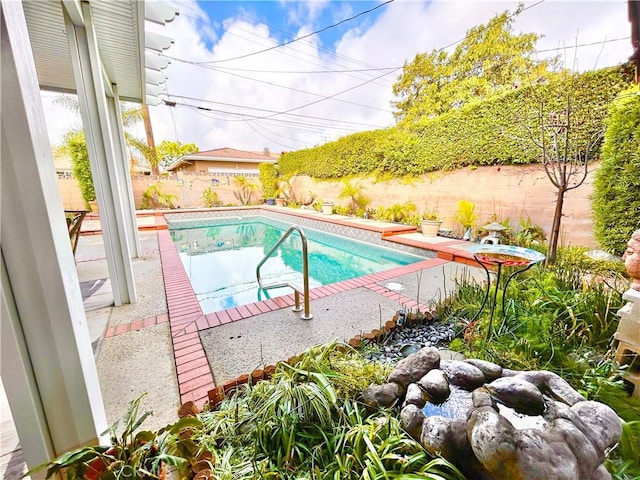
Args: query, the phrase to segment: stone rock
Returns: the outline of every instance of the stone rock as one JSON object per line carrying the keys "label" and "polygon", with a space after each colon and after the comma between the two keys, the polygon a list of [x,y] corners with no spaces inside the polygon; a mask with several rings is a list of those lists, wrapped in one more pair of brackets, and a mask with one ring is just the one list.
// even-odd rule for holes
{"label": "stone rock", "polygon": [[435,456],[441,455],[445,458],[455,458],[457,467],[469,478],[476,480],[495,480],[476,458],[467,437],[467,422],[464,420],[452,420],[437,416],[427,417],[423,423],[423,428],[421,438],[421,442],[427,451]]}
{"label": "stone rock", "polygon": [[472,410],[467,426],[467,435],[474,455],[482,465],[498,479],[522,479],[516,459],[516,445],[514,439],[515,428],[491,407],[481,407]]}
{"label": "stone rock", "polygon": [[491,382],[496,379],[502,377],[502,367],[492,362],[487,361],[479,359],[466,359],[465,362],[469,363],[474,366],[478,368],[484,375],[486,382]]}
{"label": "stone rock", "polygon": [[541,415],[546,409],[545,402],[542,394],[536,386],[516,376],[509,378],[499,378],[488,384],[485,387],[495,398],[505,405],[512,408],[519,413],[530,415]]}
{"label": "stone rock", "polygon": [[439,351],[441,359],[442,360],[464,360],[465,358],[464,354],[448,349],[440,349]]}
{"label": "stone rock", "polygon": [[569,447],[555,432],[534,429],[517,430],[493,408],[482,407],[472,412],[467,429],[473,451],[480,462],[493,476],[497,480],[536,480],[543,479],[566,480],[581,480],[576,460]]}
{"label": "stone rock", "polygon": [[594,472],[590,480],[610,480],[612,479],[611,475],[608,471],[604,465],[600,465]]}
{"label": "stone rock", "polygon": [[622,433],[622,425],[620,420],[616,413],[608,406],[599,402],[591,401],[585,401],[574,404],[571,408],[578,416],[584,425],[590,429],[590,433],[589,438],[597,449],[603,452],[614,445],[620,440]]}
{"label": "stone rock", "polygon": [[441,361],[440,369],[446,374],[450,384],[455,385],[470,391],[485,384],[485,377],[481,370],[467,362],[454,360]]}
{"label": "stone rock", "polygon": [[515,377],[522,379],[535,385],[539,390],[548,395],[569,405],[573,405],[578,402],[585,401],[585,398],[572,388],[571,385],[555,373],[548,371],[528,371],[524,372],[519,372]]}
{"label": "stone rock", "polygon": [[590,479],[581,477],[578,462],[570,448],[561,436],[556,431],[546,430],[529,429],[516,432],[514,440],[517,445],[517,463],[521,473],[521,477],[511,477],[526,480],[548,479],[561,480],[587,480]]}
{"label": "stone rock", "polygon": [[440,403],[450,396],[450,387],[447,378],[442,370],[436,369],[430,371],[420,379],[418,383],[424,390],[428,397],[428,400],[434,403]]}
{"label": "stone rock", "polygon": [[413,383],[408,386],[403,406],[405,406],[410,404],[415,405],[419,408],[423,408],[426,402],[425,393],[416,383]]}
{"label": "stone rock", "polygon": [[558,435],[569,448],[576,459],[579,478],[591,479],[593,473],[604,460],[604,452],[599,453],[589,439],[571,422],[565,419],[559,418],[550,423],[550,431]]}
{"label": "stone rock", "polygon": [[372,385],[366,388],[363,392],[364,403],[371,407],[388,407],[394,404],[399,399],[402,397],[402,392],[400,386],[396,383],[389,383],[382,385]]}
{"label": "stone rock", "polygon": [[[441,360],[431,349],[422,349],[399,370],[389,377],[397,381],[381,386],[373,386],[365,390],[365,400],[369,405],[387,406],[397,402],[406,393],[400,415],[401,425],[413,438],[418,439],[428,452],[441,455],[456,465],[465,476],[478,480],[611,480],[604,466],[605,452],[619,441],[621,434],[621,423],[615,412],[606,405],[586,400],[558,375],[545,371],[525,372],[502,369],[502,376],[484,385],[486,377],[492,378],[500,369],[489,362]],[[437,407],[447,414],[456,413],[455,398],[462,393],[465,407],[462,417],[450,418],[441,415],[427,416],[423,410],[425,401],[439,395],[444,398],[447,391],[450,401]],[[514,413],[505,409],[505,405],[521,413]]]}
{"label": "stone rock", "polygon": [[496,408],[495,402],[489,390],[485,387],[481,387],[472,391],[472,402],[474,408],[489,407]]}
{"label": "stone rock", "polygon": [[440,356],[436,347],[426,347],[398,362],[398,363],[390,375],[387,381],[399,384],[405,391],[409,384],[417,382],[421,378],[430,370],[439,368],[440,362]]}
{"label": "stone rock", "polygon": [[413,438],[419,442],[423,427],[423,423],[426,417],[421,409],[413,404],[408,404],[400,411],[400,422],[403,429]]}

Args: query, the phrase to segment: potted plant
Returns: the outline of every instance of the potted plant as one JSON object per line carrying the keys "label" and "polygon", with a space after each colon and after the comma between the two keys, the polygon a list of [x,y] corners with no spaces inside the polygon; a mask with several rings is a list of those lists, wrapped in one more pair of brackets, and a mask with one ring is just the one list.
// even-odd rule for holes
{"label": "potted plant", "polygon": [[193,416],[181,418],[178,422],[156,431],[137,431],[140,426],[152,412],[147,412],[138,417],[140,397],[130,403],[129,408],[123,419],[124,429],[120,437],[117,433],[118,422],[110,426],[107,431],[110,435],[111,444],[102,446],[88,446],[72,450],[49,462],[30,471],[28,476],[47,469],[46,479],[64,471],[64,476],[70,480],[78,479],[101,480],[122,478],[135,479],[164,479],[167,465],[175,467],[183,473],[190,467],[189,459],[193,457],[197,448],[189,433],[201,425],[200,420]]}
{"label": "potted plant", "polygon": [[333,214],[333,210],[334,204],[333,202],[325,201],[322,204],[322,213],[325,215],[329,215]]}
{"label": "potted plant", "polygon": [[425,209],[422,214],[421,226],[423,235],[432,237],[437,235],[441,225],[442,221],[436,208],[429,209]]}
{"label": "potted plant", "polygon": [[455,220],[461,224],[464,230],[463,240],[470,240],[472,235],[472,229],[475,227],[478,216],[475,212],[475,204],[468,200],[461,200],[457,202],[457,208],[455,216]]}

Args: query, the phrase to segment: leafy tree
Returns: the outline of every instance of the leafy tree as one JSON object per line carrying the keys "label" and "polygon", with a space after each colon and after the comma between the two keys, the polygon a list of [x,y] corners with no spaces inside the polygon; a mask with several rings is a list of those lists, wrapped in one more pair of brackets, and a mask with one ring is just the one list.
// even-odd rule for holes
{"label": "leafy tree", "polygon": [[[143,116],[141,107],[127,107],[121,104],[121,118],[124,130],[124,135],[125,143],[130,150],[134,150],[141,154],[144,159],[152,168],[154,167],[153,152],[149,147],[146,141],[139,138],[127,131],[129,129],[142,120]],[[79,114],[79,104],[76,96],[60,95],[54,99],[54,103],[67,108],[70,110]],[[68,140],[65,138],[62,145],[57,147],[56,150],[59,154],[67,154],[65,144]],[[85,141],[84,134],[80,141]],[[69,134],[73,135],[75,131],[70,131]]]}
{"label": "leafy tree", "polygon": [[416,214],[417,208],[415,204],[411,202],[406,202],[404,203],[397,203],[392,205],[387,208],[381,207],[377,210],[377,217],[381,220],[386,220],[398,223],[419,223]]}
{"label": "leafy tree", "polygon": [[638,94],[638,87],[621,93],[611,106],[602,148],[602,163],[596,174],[594,182],[593,207],[595,236],[602,247],[616,254],[622,254],[626,248],[626,244],[633,232],[640,224],[640,98]]}
{"label": "leafy tree", "polygon": [[210,187],[209,187],[203,191],[202,198],[203,204],[206,208],[217,207],[221,205],[221,202],[217,193]]}
{"label": "leafy tree", "polygon": [[158,160],[158,165],[166,168],[182,156],[199,152],[199,148],[193,143],[184,144],[178,141],[170,141],[164,140],[156,146],[156,156]]}
{"label": "leafy tree", "polygon": [[535,60],[534,49],[539,36],[534,33],[513,35],[513,24],[515,17],[521,10],[522,6],[512,14],[506,11],[494,17],[485,25],[476,26],[468,31],[465,38],[450,55],[441,50],[417,54],[412,63],[404,65],[403,72],[393,87],[393,93],[399,98],[391,104],[397,109],[394,113],[397,120],[411,122],[424,117],[436,116],[474,101],[489,98],[504,91],[535,83],[555,66],[556,60]]}

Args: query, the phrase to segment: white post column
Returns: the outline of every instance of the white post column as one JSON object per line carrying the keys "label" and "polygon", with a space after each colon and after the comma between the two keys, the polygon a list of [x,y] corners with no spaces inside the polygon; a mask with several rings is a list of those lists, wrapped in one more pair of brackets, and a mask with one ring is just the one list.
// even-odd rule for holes
{"label": "white post column", "polygon": [[120,193],[126,185],[117,166],[116,153],[114,146],[114,132],[111,126],[108,104],[103,81],[102,66],[93,27],[91,7],[89,3],[81,2],[85,26],[75,25],[65,11],[65,20],[81,115],[83,123],[95,190],[98,203],[105,250],[114,300],[116,306],[137,301],[131,258],[131,248],[127,234],[125,210]]}
{"label": "white post column", "polygon": [[112,131],[115,135],[114,140],[114,145],[116,153],[116,160],[115,164],[118,170],[120,178],[124,180],[125,188],[119,191],[123,205],[126,233],[131,251],[132,258],[136,258],[141,256],[141,252],[136,217],[135,203],[133,195],[133,187],[129,170],[127,149],[125,143],[124,132],[121,117],[120,105],[117,85],[113,84],[112,87],[113,97],[107,97],[107,104],[113,128]]}
{"label": "white post column", "polygon": [[71,448],[96,441],[107,425],[73,254],[71,248],[49,143],[32,52],[21,2],[4,2],[0,3],[1,30],[1,112],[0,222],[1,282],[1,376],[29,467],[33,467]]}

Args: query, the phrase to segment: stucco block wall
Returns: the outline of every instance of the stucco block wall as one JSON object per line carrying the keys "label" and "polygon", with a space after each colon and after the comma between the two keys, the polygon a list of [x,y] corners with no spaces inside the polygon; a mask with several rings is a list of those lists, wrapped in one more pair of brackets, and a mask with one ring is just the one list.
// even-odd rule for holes
{"label": "stucco block wall", "polygon": [[[479,226],[489,222],[494,213],[499,221],[509,217],[512,226],[518,226],[520,218],[530,218],[533,223],[541,225],[548,235],[551,228],[555,206],[556,192],[540,164],[524,166],[490,166],[473,169],[468,168],[449,172],[433,172],[412,183],[398,180],[377,183],[372,179],[358,180],[365,188],[363,193],[372,200],[370,207],[389,206],[396,203],[413,202],[420,211],[427,207],[437,207],[444,221],[443,228],[461,229],[454,219],[457,201],[464,199],[475,202]],[[566,194],[563,211],[561,241],[565,244],[583,245],[594,248],[596,244],[593,235],[593,223],[590,197],[593,190],[593,175],[597,167],[594,163],[583,186]],[[337,204],[347,204],[346,200],[337,199],[343,186],[342,182],[317,182],[308,177],[298,184],[301,191],[312,190],[320,199],[333,201]]]}
{"label": "stucco block wall", "polygon": [[[379,182],[369,179],[358,180],[365,188],[363,193],[372,199],[371,209],[411,201],[421,210],[428,206],[436,206],[445,221],[443,227],[460,228],[453,219],[457,200],[466,199],[475,203],[479,226],[488,223],[494,213],[499,220],[509,218],[512,226],[518,226],[520,218],[530,218],[533,223],[541,225],[548,234],[551,227],[555,205],[556,193],[541,165],[522,166],[492,166],[446,172],[435,172],[424,176],[414,182],[396,180]],[[192,175],[179,173],[176,178],[156,180],[149,176],[137,176],[132,179],[136,207],[140,207],[143,192],[154,182],[160,181],[165,191],[176,197],[175,204],[183,208],[202,206],[202,192],[210,187],[217,193],[222,204],[238,204],[230,177],[226,176],[217,177]],[[594,163],[584,184],[566,195],[562,223],[562,243],[595,247],[590,197],[593,190],[593,174],[597,167]],[[304,196],[311,192],[318,198],[346,205],[348,201],[337,199],[344,185],[338,181],[316,181],[308,177],[299,177],[294,183],[295,191]],[[58,179],[65,209],[82,209],[83,205],[76,179]],[[253,198],[258,202],[262,193],[259,189]],[[251,177],[255,182],[259,183],[258,177]]]}

